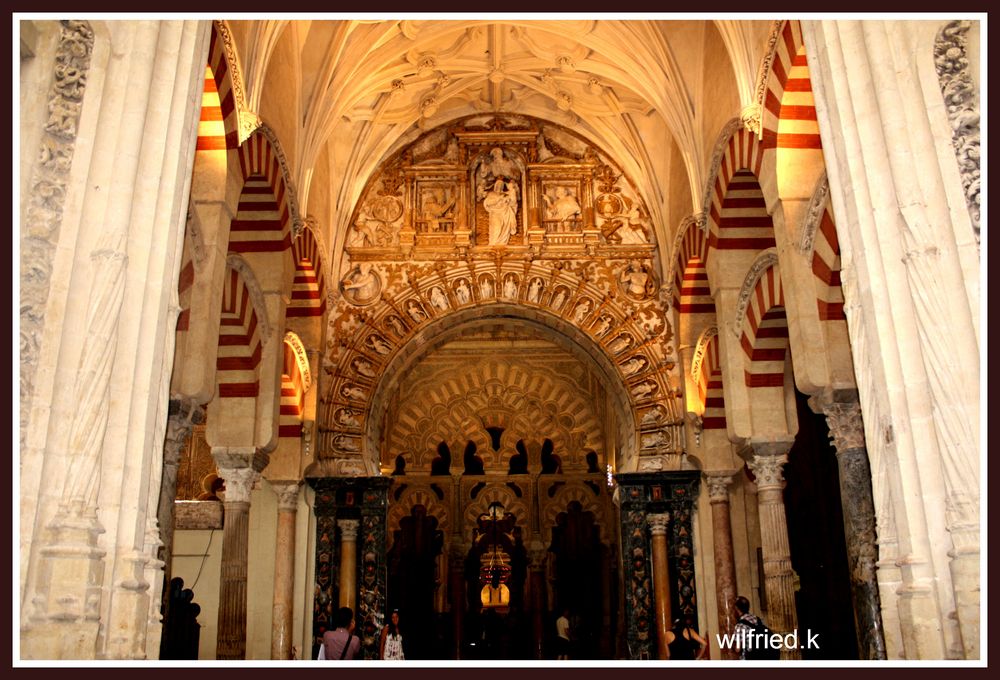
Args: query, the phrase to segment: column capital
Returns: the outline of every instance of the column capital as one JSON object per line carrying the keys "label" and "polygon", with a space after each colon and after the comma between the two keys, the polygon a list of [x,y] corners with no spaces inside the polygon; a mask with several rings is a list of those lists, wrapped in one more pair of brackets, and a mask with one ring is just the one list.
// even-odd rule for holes
{"label": "column capital", "polygon": [[340,519],[336,521],[341,531],[342,541],[356,542],[358,530],[360,525],[360,520],[354,519]]}
{"label": "column capital", "polygon": [[663,513],[655,513],[647,514],[646,519],[651,531],[652,535],[666,535],[669,524],[670,514],[665,512]]}
{"label": "column capital", "polygon": [[710,503],[729,502],[729,493],[728,488],[738,470],[711,470],[702,472],[707,486]]}
{"label": "column capital", "polygon": [[277,496],[278,500],[278,507],[279,511],[295,511],[297,508],[300,489],[303,483],[301,480],[268,480],[268,483]]}
{"label": "column capital", "polygon": [[220,470],[224,468],[236,469],[243,468],[250,468],[257,472],[261,472],[267,465],[269,461],[268,454],[254,446],[244,447],[211,446],[211,453],[216,465]]}
{"label": "column capital", "polygon": [[249,503],[252,490],[260,478],[260,473],[251,467],[225,467],[216,465],[219,475],[225,481],[225,487],[222,493],[224,503]]}
{"label": "column capital", "polygon": [[756,484],[759,491],[770,489],[782,489],[784,485],[782,467],[787,461],[787,452],[779,454],[755,454],[748,464],[756,480]]}
{"label": "column capital", "polygon": [[812,409],[825,415],[829,429],[829,434],[834,446],[839,454],[855,449],[861,449],[866,447],[862,413],[857,393],[853,390],[836,393],[828,390],[809,398],[809,404]]}

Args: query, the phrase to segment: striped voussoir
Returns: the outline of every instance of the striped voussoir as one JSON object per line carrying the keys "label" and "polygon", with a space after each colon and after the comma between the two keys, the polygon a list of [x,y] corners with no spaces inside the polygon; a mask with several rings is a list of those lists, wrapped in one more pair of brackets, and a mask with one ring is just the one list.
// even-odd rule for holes
{"label": "striped voussoir", "polygon": [[745,364],[745,382],[748,387],[782,387],[784,383],[784,367],[788,341],[788,328],[785,312],[782,286],[778,270],[772,265],[762,273],[751,294],[742,325],[740,343],[747,360]]}
{"label": "striped voussoir", "polygon": [[238,271],[227,269],[223,294],[216,369],[220,398],[257,397],[259,390],[259,367],[261,356],[261,341],[259,336],[257,315],[248,290]]}

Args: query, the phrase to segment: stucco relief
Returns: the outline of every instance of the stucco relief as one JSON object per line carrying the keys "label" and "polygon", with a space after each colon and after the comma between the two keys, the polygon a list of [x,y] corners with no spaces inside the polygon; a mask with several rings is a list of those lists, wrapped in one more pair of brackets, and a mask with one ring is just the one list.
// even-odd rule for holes
{"label": "stucco relief", "polygon": [[972,22],[963,20],[950,22],[940,30],[934,48],[934,58],[942,94],[953,131],[953,144],[958,162],[969,213],[978,243],[980,232],[980,187],[981,181],[980,158],[980,116],[977,89],[969,73],[969,62],[966,51],[967,37]]}
{"label": "stucco relief", "polygon": [[816,230],[820,223],[828,202],[830,189],[825,170],[818,181],[802,222],[799,243],[799,251],[806,255],[811,255],[813,251]]}
{"label": "stucco relief", "polygon": [[39,356],[41,332],[45,322],[45,309],[49,292],[53,258],[62,220],[68,177],[74,152],[76,135],[94,42],[94,35],[87,21],[62,21],[52,84],[48,94],[48,109],[50,113],[37,155],[37,163],[33,169],[22,231],[21,248],[19,345],[20,349],[20,438],[23,444]]}
{"label": "stucco relief", "polygon": [[746,275],[737,300],[734,322],[730,329],[738,338],[742,331],[743,323],[753,290],[761,276],[767,269],[778,265],[778,257],[777,252],[773,247],[758,255]]}

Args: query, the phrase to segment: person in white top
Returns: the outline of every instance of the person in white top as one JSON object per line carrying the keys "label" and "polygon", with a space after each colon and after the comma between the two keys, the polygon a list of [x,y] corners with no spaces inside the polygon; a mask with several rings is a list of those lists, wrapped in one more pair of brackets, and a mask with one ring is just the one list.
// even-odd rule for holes
{"label": "person in white top", "polygon": [[399,609],[392,611],[390,618],[390,623],[384,626],[381,634],[380,649],[380,658],[384,660],[405,660],[402,643],[402,637],[399,626]]}
{"label": "person in white top", "polygon": [[563,608],[561,615],[556,621],[557,636],[556,640],[557,650],[557,660],[569,660],[570,636],[569,612],[568,608]]}

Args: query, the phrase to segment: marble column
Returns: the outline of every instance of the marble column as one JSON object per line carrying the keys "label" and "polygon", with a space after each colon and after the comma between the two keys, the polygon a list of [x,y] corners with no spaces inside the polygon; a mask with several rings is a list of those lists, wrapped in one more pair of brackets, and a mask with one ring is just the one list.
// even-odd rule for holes
{"label": "marble column", "polygon": [[[787,455],[793,443],[792,439],[752,443],[753,455],[748,464],[756,479],[759,517],[763,557],[767,610],[766,623],[776,633],[787,634],[797,628],[797,618],[787,525],[783,495],[784,482],[782,468],[787,461]],[[800,659],[799,650],[783,650],[780,655],[782,659]]]}
{"label": "marble column", "polygon": [[360,521],[353,519],[338,519],[337,523],[341,533],[339,583],[339,606],[356,609],[357,575],[356,571],[357,555],[357,537]]}
{"label": "marble column", "polygon": [[[163,622],[169,615],[169,586],[172,575],[172,546],[174,531],[174,503],[177,493],[177,476],[182,452],[194,426],[203,423],[205,418],[205,410],[190,399],[171,399],[169,406],[169,416],[163,452],[163,462],[160,491],[157,509],[157,519],[162,545],[159,551],[159,557],[163,564],[163,577],[160,596]],[[167,642],[166,637],[161,637],[161,651]]]}
{"label": "marble column", "polygon": [[529,574],[530,604],[531,609],[533,638],[532,641],[532,652],[535,659],[544,659],[543,643],[545,636],[544,628],[546,597],[545,589],[546,573],[546,552],[543,548],[530,551]]}
{"label": "marble column", "polygon": [[253,487],[260,477],[260,471],[266,464],[266,456],[251,449],[241,449],[213,447],[212,454],[216,461],[218,473],[226,484],[223,498],[224,512],[223,544],[222,548],[216,659],[222,660],[241,660],[245,658],[246,645],[247,581],[250,500]]}
{"label": "marble column", "polygon": [[871,471],[865,441],[862,414],[856,395],[843,401],[835,401],[827,395],[810,399],[812,408],[825,414],[837,455],[841,499],[858,650],[862,659],[887,659],[883,627],[879,589],[876,574],[878,555]]}
{"label": "marble column", "polygon": [[278,505],[277,530],[276,534],[271,647],[271,659],[290,660],[293,631],[293,594],[295,551],[295,524],[301,481],[271,481],[270,485],[277,495]]}
{"label": "marble column", "polygon": [[[729,486],[736,471],[732,470],[723,471],[706,471],[704,475],[708,489],[712,512],[713,546],[716,583],[716,594],[719,634],[728,635],[733,633],[736,619],[734,604],[737,593],[732,534],[730,518]],[[721,649],[722,658],[729,660],[738,659],[738,654],[729,647]]]}
{"label": "marble column", "polygon": [[669,659],[669,655],[666,634],[671,628],[670,576],[667,547],[667,532],[669,525],[669,513],[647,514],[647,520],[652,536],[652,563],[654,575],[653,583],[654,587],[655,615],[657,634],[657,659]]}

